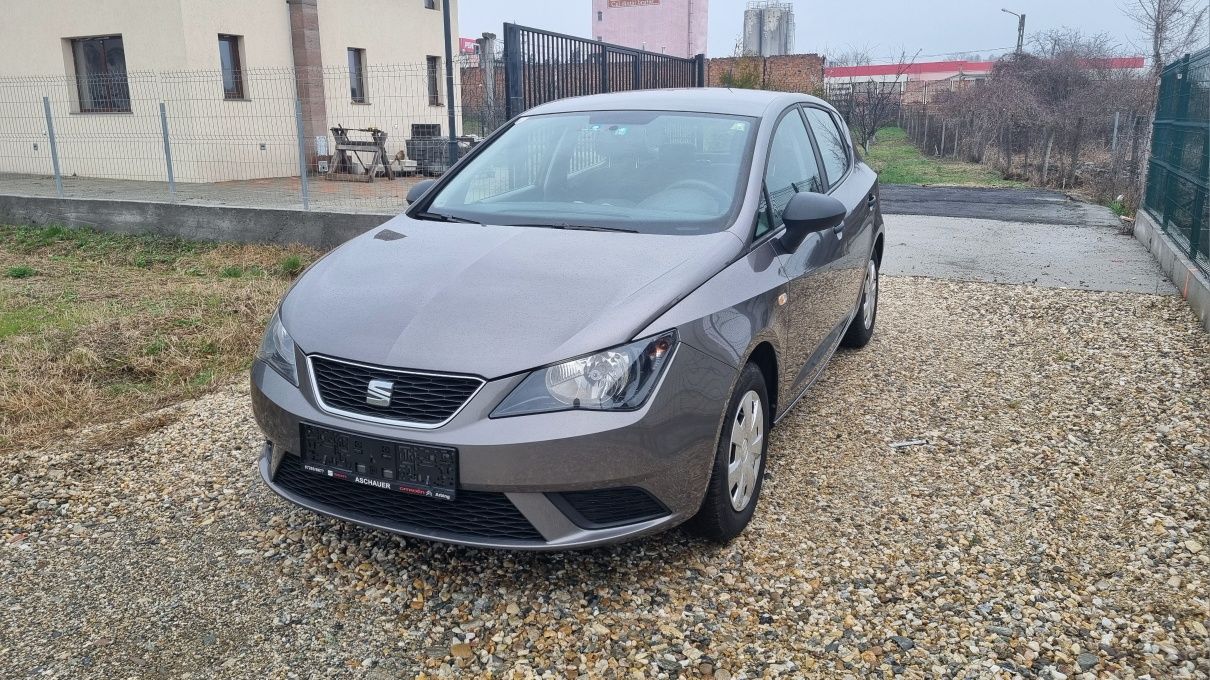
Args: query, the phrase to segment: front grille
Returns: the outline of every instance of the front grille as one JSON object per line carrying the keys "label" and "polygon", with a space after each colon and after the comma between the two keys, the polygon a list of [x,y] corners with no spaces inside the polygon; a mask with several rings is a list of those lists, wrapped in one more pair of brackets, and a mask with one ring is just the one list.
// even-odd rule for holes
{"label": "front grille", "polygon": [[288,491],[336,510],[346,512],[383,525],[442,532],[473,538],[506,539],[524,541],[545,542],[542,536],[503,493],[459,490],[455,500],[449,501],[407,495],[401,492],[379,489],[306,471],[298,457],[289,455],[281,463],[273,479],[274,483]]}
{"label": "front grille", "polygon": [[598,529],[626,525],[657,518],[668,514],[668,510],[657,500],[642,489],[631,487],[601,490],[568,492],[547,495],[551,501],[575,523],[583,529]]}
{"label": "front grille", "polygon": [[[325,408],[360,416],[433,427],[443,424],[455,415],[483,383],[482,379],[465,376],[435,375],[348,363],[321,357],[311,357],[312,374],[320,400]],[[367,403],[367,389],[371,380],[384,380],[392,383],[389,406],[378,406]]]}

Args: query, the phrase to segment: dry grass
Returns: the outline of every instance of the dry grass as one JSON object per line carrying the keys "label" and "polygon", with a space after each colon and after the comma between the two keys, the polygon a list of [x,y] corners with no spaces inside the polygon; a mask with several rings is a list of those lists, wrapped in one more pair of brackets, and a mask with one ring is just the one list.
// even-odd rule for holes
{"label": "dry grass", "polygon": [[[246,369],[259,342],[265,322],[293,277],[319,254],[303,247],[201,243],[160,237],[109,235],[81,229],[0,227],[0,271],[30,272],[20,277],[0,277],[0,452],[45,443],[54,435],[96,424],[117,421],[196,395]],[[141,422],[129,424],[139,430],[147,425]]]}

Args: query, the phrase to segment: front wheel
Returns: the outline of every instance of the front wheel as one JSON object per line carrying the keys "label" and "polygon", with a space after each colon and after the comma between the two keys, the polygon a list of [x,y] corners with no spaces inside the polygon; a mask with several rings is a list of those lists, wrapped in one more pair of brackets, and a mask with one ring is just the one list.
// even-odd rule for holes
{"label": "front wheel", "polygon": [[724,544],[740,534],[749,523],[754,513],[761,488],[766,463],[767,435],[772,421],[768,406],[768,392],[763,375],[756,365],[749,363],[742,371],[727,407],[728,419],[722,431],[708,488],[702,506],[686,526],[695,534]]}
{"label": "front wheel", "polygon": [[872,257],[867,264],[861,299],[857,312],[841,342],[843,346],[851,348],[861,348],[867,345],[872,337],[877,316],[877,312],[879,285],[879,269],[878,264]]}

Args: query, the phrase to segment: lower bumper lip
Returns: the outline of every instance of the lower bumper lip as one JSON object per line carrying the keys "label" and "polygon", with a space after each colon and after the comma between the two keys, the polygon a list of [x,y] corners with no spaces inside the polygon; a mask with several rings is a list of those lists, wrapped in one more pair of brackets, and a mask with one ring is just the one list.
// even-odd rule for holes
{"label": "lower bumper lip", "polygon": [[[262,479],[271,490],[284,499],[309,510],[369,528],[412,537],[478,548],[503,549],[533,551],[557,551],[589,548],[618,542],[657,532],[680,523],[685,517],[669,515],[660,518],[614,528],[597,530],[580,530],[553,540],[535,540],[489,539],[451,532],[416,528],[404,522],[385,522],[361,513],[336,507],[293,492],[274,481],[273,467],[274,460],[272,443],[266,442],[259,460],[259,469]],[[529,502],[548,502],[543,494],[523,493],[519,494],[506,494],[514,504],[525,505]]]}

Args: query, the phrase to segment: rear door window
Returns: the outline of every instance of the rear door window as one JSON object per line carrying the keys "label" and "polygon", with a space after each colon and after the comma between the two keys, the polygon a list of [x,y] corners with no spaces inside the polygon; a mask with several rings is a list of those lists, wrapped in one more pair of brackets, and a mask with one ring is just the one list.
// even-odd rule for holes
{"label": "rear door window", "polygon": [[841,132],[837,125],[835,118],[826,111],[811,107],[803,107],[819,147],[820,154],[829,183],[833,186],[840,181],[849,167],[851,156],[849,145],[847,139]]}

